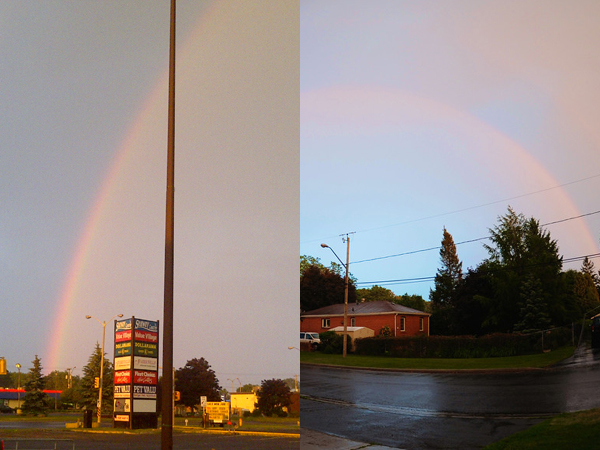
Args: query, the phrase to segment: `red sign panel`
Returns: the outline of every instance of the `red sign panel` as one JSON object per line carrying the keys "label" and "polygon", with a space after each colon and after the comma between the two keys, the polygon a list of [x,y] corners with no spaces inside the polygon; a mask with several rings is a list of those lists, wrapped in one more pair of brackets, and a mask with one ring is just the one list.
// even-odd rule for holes
{"label": "red sign panel", "polygon": [[122,331],[117,331],[115,334],[115,342],[117,342],[130,341],[132,337],[132,333],[131,330],[124,330]]}
{"label": "red sign panel", "polygon": [[157,384],[157,372],[144,371],[140,370],[134,370],[134,384],[142,384],[153,385]]}
{"label": "red sign panel", "polygon": [[158,333],[149,331],[141,330],[137,330],[136,328],[135,333],[135,339],[136,341],[140,341],[156,343],[158,342]]}
{"label": "red sign panel", "polygon": [[114,384],[130,384],[131,382],[131,373],[128,369],[123,371],[115,371]]}

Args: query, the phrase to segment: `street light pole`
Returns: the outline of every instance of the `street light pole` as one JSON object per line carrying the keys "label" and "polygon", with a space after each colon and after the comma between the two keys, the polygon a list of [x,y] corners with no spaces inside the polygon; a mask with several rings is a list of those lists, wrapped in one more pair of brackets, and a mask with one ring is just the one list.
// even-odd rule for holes
{"label": "street light pole", "polygon": [[99,391],[99,395],[97,409],[97,421],[99,425],[101,422],[101,413],[102,401],[103,379],[103,370],[105,338],[105,330],[106,324],[117,317],[121,318],[124,314],[119,314],[114,316],[107,322],[103,322],[95,317],[86,314],[86,319],[90,319],[93,318],[97,321],[102,325],[102,342],[100,364]]}
{"label": "street light pole", "polygon": [[17,362],[16,367],[18,370],[18,389],[17,387],[18,395],[18,402],[17,413],[19,409],[20,411],[20,372],[21,366],[19,362],[18,364]]}
{"label": "street light pole", "polygon": [[340,262],[345,268],[345,281],[344,304],[343,332],[343,358],[346,358],[347,354],[347,315],[348,301],[349,279],[349,257],[350,239],[349,235],[354,233],[345,233],[343,240],[347,245],[346,264],[344,264],[332,248],[327,245],[322,243],[321,247],[325,248],[329,248]]}

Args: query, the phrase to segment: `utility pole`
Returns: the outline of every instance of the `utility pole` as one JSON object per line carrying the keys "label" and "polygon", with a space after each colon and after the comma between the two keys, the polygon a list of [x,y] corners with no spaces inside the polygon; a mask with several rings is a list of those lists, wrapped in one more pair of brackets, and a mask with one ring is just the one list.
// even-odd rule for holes
{"label": "utility pole", "polygon": [[350,243],[350,239],[349,234],[353,233],[346,233],[343,241],[345,240],[347,247],[346,263],[345,268],[345,282],[344,305],[344,319],[343,342],[343,358],[346,358],[347,354],[347,318],[348,300],[349,278],[349,259]]}

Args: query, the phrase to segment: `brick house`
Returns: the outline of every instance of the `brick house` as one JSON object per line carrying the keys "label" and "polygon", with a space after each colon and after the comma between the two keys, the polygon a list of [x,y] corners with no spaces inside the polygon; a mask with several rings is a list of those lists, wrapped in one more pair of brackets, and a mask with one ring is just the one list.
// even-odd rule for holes
{"label": "brick house", "polygon": [[[422,334],[429,335],[429,319],[431,314],[420,311],[387,301],[376,301],[372,302],[349,303],[347,312],[348,322],[347,327],[366,327],[372,329],[377,337],[384,326],[388,326],[393,336],[412,336]],[[324,332],[343,325],[344,307],[343,303],[328,306],[302,313],[300,330],[307,332]]]}

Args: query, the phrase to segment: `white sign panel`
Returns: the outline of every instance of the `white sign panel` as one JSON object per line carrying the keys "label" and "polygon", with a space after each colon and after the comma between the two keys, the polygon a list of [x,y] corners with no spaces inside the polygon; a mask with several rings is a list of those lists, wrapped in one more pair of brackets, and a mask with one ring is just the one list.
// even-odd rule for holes
{"label": "white sign panel", "polygon": [[127,370],[131,368],[131,358],[130,356],[126,356],[124,357],[117,357],[115,358],[114,369],[117,370]]}
{"label": "white sign panel", "polygon": [[156,400],[143,400],[135,399],[133,402],[133,412],[135,413],[146,412],[155,413],[156,411]]}
{"label": "white sign panel", "polygon": [[133,398],[142,398],[157,399],[157,386],[153,385],[133,385]]}
{"label": "white sign panel", "polygon": [[130,385],[115,385],[114,388],[114,398],[129,398],[131,397],[130,392]]}
{"label": "white sign panel", "polygon": [[155,371],[158,369],[158,359],[156,358],[136,356],[134,359],[134,369],[146,370],[150,370]]}

